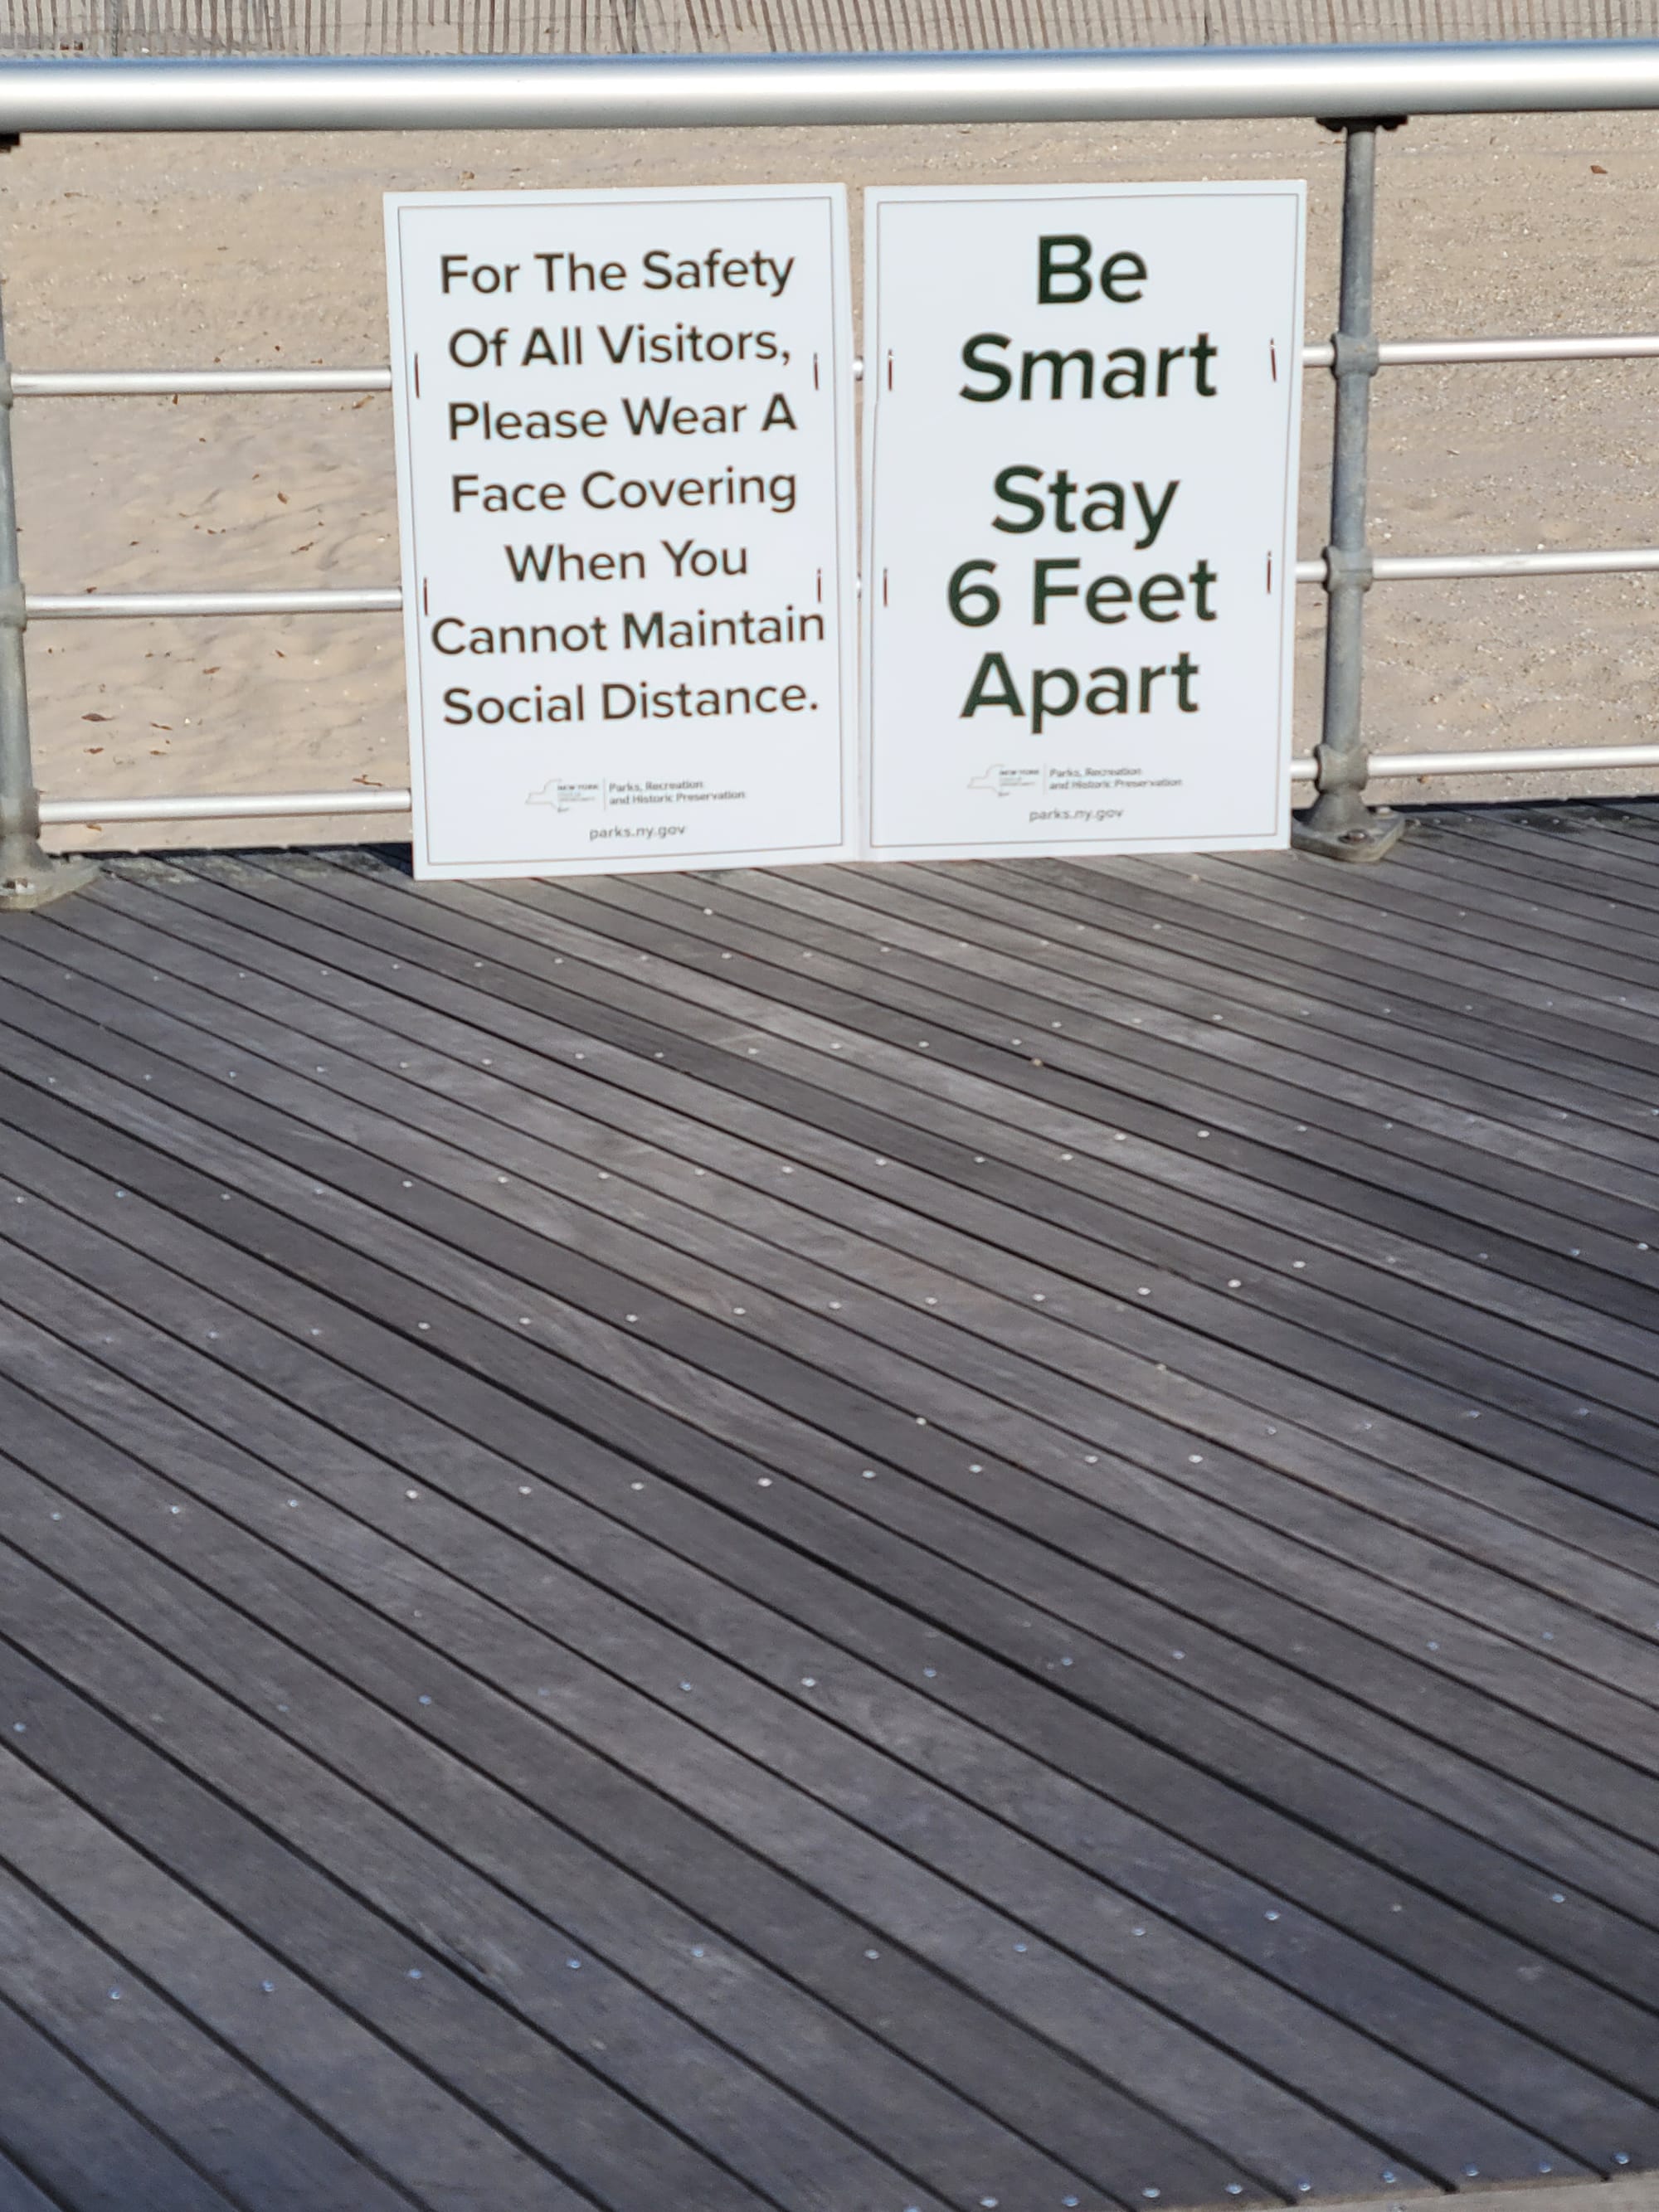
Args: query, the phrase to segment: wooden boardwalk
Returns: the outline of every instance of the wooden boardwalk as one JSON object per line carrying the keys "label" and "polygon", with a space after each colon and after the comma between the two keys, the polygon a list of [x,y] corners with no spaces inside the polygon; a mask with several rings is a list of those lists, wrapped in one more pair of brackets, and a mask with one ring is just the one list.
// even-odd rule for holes
{"label": "wooden boardwalk", "polygon": [[390,856],[356,852],[118,862],[90,894],[0,927],[0,2199],[3,2212],[874,2212],[1260,2205],[1632,2176],[1659,2167],[1659,809],[1426,817],[1386,868],[1350,872],[1285,858],[868,869],[416,888]]}

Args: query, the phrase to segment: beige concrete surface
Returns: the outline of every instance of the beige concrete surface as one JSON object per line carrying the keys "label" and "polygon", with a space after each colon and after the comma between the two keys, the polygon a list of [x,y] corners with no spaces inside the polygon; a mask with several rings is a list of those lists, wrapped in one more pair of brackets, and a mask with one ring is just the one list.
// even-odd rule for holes
{"label": "beige concrete surface", "polygon": [[1553,2181],[1545,2175],[1532,2182],[1504,2187],[1470,2185],[1450,2196],[1431,2190],[1396,2198],[1333,2199],[1322,2204],[1322,2212],[1404,2212],[1407,2206],[1418,2212],[1434,2203],[1455,2205],[1456,2212],[1520,2212],[1523,2204],[1525,2212],[1659,2212],[1659,2176],[1645,2173],[1603,2180]]}
{"label": "beige concrete surface", "polygon": [[[1311,190],[1309,333],[1327,333],[1334,318],[1339,146],[1312,124],[614,133],[27,141],[0,165],[0,248],[15,363],[21,368],[385,362],[387,349],[380,202],[384,189],[845,180],[865,184],[1305,176]],[[388,401],[381,398],[20,402],[17,410],[26,580],[40,591],[395,582],[398,566]],[[396,617],[39,624],[29,634],[40,786],[51,796],[401,784],[407,780],[400,635]],[[1659,258],[1653,248],[1659,118],[1610,116],[1426,121],[1383,142],[1378,325],[1389,337],[1659,328]],[[1386,371],[1376,391],[1373,512],[1377,550],[1402,552],[1659,543],[1659,362]],[[1382,750],[1652,742],[1659,734],[1659,577],[1379,586],[1370,597],[1368,726]],[[54,839],[97,848],[395,836],[397,819],[112,829]],[[1403,800],[1659,788],[1659,775],[1525,777],[1501,774],[1378,793]],[[1302,550],[1322,542],[1329,378],[1310,372],[1304,438]],[[1319,597],[1302,604],[1297,749],[1317,728]]]}

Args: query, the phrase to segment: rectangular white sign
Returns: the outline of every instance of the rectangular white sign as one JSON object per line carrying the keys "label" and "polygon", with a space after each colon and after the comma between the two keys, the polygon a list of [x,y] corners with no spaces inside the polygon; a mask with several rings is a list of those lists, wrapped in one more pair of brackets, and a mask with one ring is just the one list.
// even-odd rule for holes
{"label": "rectangular white sign", "polygon": [[1305,187],[1297,182],[983,190],[877,190],[866,195],[865,807],[866,852],[890,859],[1265,847],[1286,843]]}
{"label": "rectangular white sign", "polygon": [[836,859],[856,851],[855,599],[851,333],[844,194],[837,186],[763,189],[388,195],[386,218],[417,876],[470,877]]}

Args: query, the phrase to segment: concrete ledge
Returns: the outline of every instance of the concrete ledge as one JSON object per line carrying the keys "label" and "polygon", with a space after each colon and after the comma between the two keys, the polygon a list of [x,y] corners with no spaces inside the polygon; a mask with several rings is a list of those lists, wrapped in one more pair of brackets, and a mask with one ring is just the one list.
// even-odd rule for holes
{"label": "concrete ledge", "polygon": [[1328,2212],[1377,2212],[1380,2206],[1389,2212],[1396,2205],[1402,2208],[1455,2199],[1458,2212],[1515,2212],[1514,2199],[1517,2188],[1526,2191],[1526,2212],[1659,2212],[1659,2172],[1644,2172],[1602,2180],[1593,2178],[1564,2182],[1542,2177],[1497,2185],[1487,2183],[1458,2191],[1380,2191],[1372,2197],[1340,2199],[1310,2198]]}

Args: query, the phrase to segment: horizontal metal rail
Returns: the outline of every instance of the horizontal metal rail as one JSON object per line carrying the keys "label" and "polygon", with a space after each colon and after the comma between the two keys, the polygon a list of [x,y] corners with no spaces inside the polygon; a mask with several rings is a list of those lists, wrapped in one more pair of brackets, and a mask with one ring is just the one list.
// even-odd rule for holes
{"label": "horizontal metal rail", "polygon": [[397,613],[404,605],[401,586],[382,587],[333,587],[308,590],[251,590],[26,594],[25,605],[28,620],[230,616],[276,616],[355,612]]}
{"label": "horizontal metal rail", "polygon": [[12,393],[18,398],[150,396],[219,394],[390,392],[392,381],[391,368],[377,367],[334,368],[224,368],[105,371],[13,372]]}
{"label": "horizontal metal rail", "polygon": [[[11,390],[20,398],[268,393],[372,393],[392,389],[390,367],[15,372]],[[25,604],[30,620],[184,617],[398,612],[404,601],[399,586],[300,590],[28,594]],[[406,789],[42,801],[43,823],[222,820],[403,813],[411,803]],[[1377,581],[1438,580],[1659,571],[1659,547],[1462,555],[1374,556],[1373,574]],[[1382,367],[1659,358],[1659,334],[1585,335],[1385,342],[1378,349]],[[1490,754],[1462,752],[1371,756],[1370,775],[1389,778],[1659,766],[1659,746],[1558,748]],[[1328,570],[1322,556],[1296,563],[1297,583],[1322,586]],[[1306,366],[1331,366],[1335,350],[1329,343],[1309,343],[1303,350]],[[1316,781],[1316,763],[1307,758],[1292,764],[1293,782]]]}
{"label": "horizontal metal rail", "polygon": [[[1659,548],[1536,550],[1465,555],[1374,556],[1371,565],[1374,580],[1379,582],[1443,580],[1650,572],[1659,568]],[[1298,584],[1323,585],[1327,578],[1327,562],[1323,555],[1296,562],[1295,579]]]}
{"label": "horizontal metal rail", "polygon": [[[43,826],[64,826],[128,822],[206,821],[352,815],[393,815],[409,811],[412,795],[406,787],[377,789],[42,800],[40,810]],[[1659,745],[1372,755],[1369,764],[1373,777],[1392,778],[1659,767]],[[1311,758],[1299,758],[1291,764],[1291,781],[1310,784],[1316,780],[1316,765]]]}
{"label": "horizontal metal rail", "polygon": [[[19,398],[60,398],[234,394],[383,392],[392,390],[392,373],[390,367],[224,368],[14,372],[11,390]],[[1659,358],[1659,333],[1382,342],[1378,349],[1382,367]],[[1302,356],[1305,367],[1331,367],[1335,349],[1328,341],[1305,344]]]}
{"label": "horizontal metal rail", "polygon": [[0,132],[575,129],[1030,122],[1279,117],[1333,119],[1452,113],[1638,110],[1659,107],[1659,40],[1415,46],[793,56],[359,58],[32,59],[0,62]]}
{"label": "horizontal metal rail", "polygon": [[[1601,550],[1544,550],[1536,551],[1473,555],[1375,556],[1372,572],[1377,581],[1400,581],[1634,573],[1659,570],[1659,547]],[[1322,578],[1324,563],[1317,563]]]}
{"label": "horizontal metal rail", "polygon": [[270,793],[229,793],[40,800],[40,817],[43,827],[125,822],[206,821],[362,814],[393,814],[409,811],[412,795],[407,788],[377,789],[356,787],[343,791],[307,791]]}
{"label": "horizontal metal rail", "polygon": [[[1659,767],[1659,745],[1561,747],[1408,754],[1371,754],[1369,762],[1370,775],[1393,778],[1522,774],[1570,769],[1584,771]],[[1311,760],[1292,763],[1292,781],[1315,781],[1316,768]]]}
{"label": "horizontal metal rail", "polygon": [[[401,612],[402,589],[392,587],[325,587],[310,590],[244,590],[26,594],[25,605],[28,620],[187,617]],[[1372,567],[1377,582],[1652,572],[1659,569],[1659,547],[1462,555],[1377,556]],[[1320,586],[1327,580],[1323,556],[1297,562],[1294,578],[1298,584]]]}
{"label": "horizontal metal rail", "polygon": [[[1377,349],[1380,367],[1492,364],[1659,358],[1659,335],[1634,334],[1620,336],[1580,336],[1493,337],[1461,340],[1382,341]],[[1328,368],[1334,365],[1336,350],[1330,342],[1304,344],[1302,359],[1305,367]]]}

